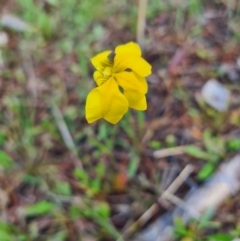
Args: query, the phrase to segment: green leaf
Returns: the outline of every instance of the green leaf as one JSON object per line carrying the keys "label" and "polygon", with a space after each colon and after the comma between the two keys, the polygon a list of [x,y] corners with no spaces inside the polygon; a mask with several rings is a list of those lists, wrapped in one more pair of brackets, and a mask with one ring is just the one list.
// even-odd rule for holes
{"label": "green leaf", "polygon": [[98,193],[100,190],[100,184],[101,184],[99,179],[95,179],[91,180],[91,181],[89,185],[90,187],[94,193]]}
{"label": "green leaf", "polygon": [[84,170],[77,168],[76,168],[73,173],[76,178],[83,183],[83,184],[88,185],[89,181],[89,179],[87,174]]}
{"label": "green leaf", "polygon": [[139,158],[136,153],[132,152],[131,154],[130,152],[130,160],[128,168],[128,174],[129,178],[135,177],[133,176],[136,174],[139,164],[139,160],[140,162]]}
{"label": "green leaf", "polygon": [[2,166],[4,168],[8,168],[12,166],[13,164],[13,160],[4,152],[0,150],[0,166]]}
{"label": "green leaf", "polygon": [[100,215],[96,214],[95,214],[93,218],[94,222],[98,223],[98,225],[100,225],[104,231],[105,232],[107,232],[112,235],[115,239],[115,240],[119,240],[123,241],[122,237],[120,240],[120,236],[121,236],[115,228],[115,227],[112,226],[111,222],[107,219],[101,217]]}
{"label": "green leaf", "polygon": [[96,167],[96,172],[98,177],[101,178],[104,176],[105,172],[105,165],[101,163],[99,163]]}
{"label": "green leaf", "polygon": [[206,163],[208,164],[205,164],[201,170],[199,172],[197,176],[198,179],[201,180],[205,180],[211,176],[214,171],[216,167],[215,165],[211,163]]}
{"label": "green leaf", "polygon": [[4,133],[2,132],[0,132],[0,145],[3,144],[4,144],[6,137]]}
{"label": "green leaf", "polygon": [[110,209],[108,204],[104,202],[100,203],[96,206],[94,207],[94,211],[100,216],[103,218],[107,219],[108,217],[109,219],[110,213]]}
{"label": "green leaf", "polygon": [[210,208],[208,209],[207,210],[207,211],[203,213],[203,214],[200,218],[198,224],[198,229],[201,230],[205,228],[215,227],[216,225],[216,223],[212,222],[211,221],[212,218],[215,213],[215,209],[214,208]]}
{"label": "green leaf", "polygon": [[99,127],[98,139],[101,140],[105,140],[108,136],[109,130],[108,132],[109,126],[105,123],[106,122],[102,123],[101,124]]}
{"label": "green leaf", "polygon": [[185,150],[186,154],[187,154],[196,158],[202,159],[207,161],[211,160],[211,156],[209,154],[198,147],[193,145],[188,145],[190,146],[186,146]]}
{"label": "green leaf", "polygon": [[29,206],[27,207],[26,208],[26,214],[27,216],[31,216],[42,215],[47,214],[53,211],[55,205],[53,203],[46,201],[41,201],[37,203]]}
{"label": "green leaf", "polygon": [[231,151],[239,151],[240,149],[240,139],[231,139],[233,140],[229,140],[227,143],[227,148]]}
{"label": "green leaf", "polygon": [[174,225],[176,229],[181,230],[185,230],[186,228],[185,229],[185,224],[184,223],[180,217],[176,216],[175,218],[174,216]]}
{"label": "green leaf", "polygon": [[187,236],[189,233],[184,223],[180,217],[176,216],[175,218],[174,216],[174,234],[177,236]]}
{"label": "green leaf", "polygon": [[43,32],[44,35],[48,37],[50,37],[52,33],[52,25],[51,20],[48,16],[47,14],[46,14],[42,11],[38,11],[37,18],[37,24]]}
{"label": "green leaf", "polygon": [[10,241],[14,240],[12,235],[7,232],[3,230],[0,230],[0,233],[1,241]]}
{"label": "green leaf", "polygon": [[77,207],[75,206],[71,206],[69,210],[69,211],[71,218],[75,219],[76,218],[83,216],[83,212]]}
{"label": "green leaf", "polygon": [[162,143],[159,141],[153,140],[149,142],[148,145],[150,148],[155,149],[160,149],[162,147]]}
{"label": "green leaf", "polygon": [[223,234],[219,233],[218,234],[210,235],[208,236],[209,240],[210,241],[232,241],[233,239],[233,237],[231,235],[222,233]]}
{"label": "green leaf", "polygon": [[25,174],[23,178],[23,181],[29,184],[34,185],[39,185],[43,182],[42,181],[40,177],[27,174]]}
{"label": "green leaf", "polygon": [[57,182],[55,185],[55,189],[56,193],[63,195],[65,195],[70,196],[71,194],[71,188],[68,182]]}
{"label": "green leaf", "polygon": [[[13,225],[8,223],[0,222],[0,240],[3,241],[11,241],[15,240],[20,241],[26,241],[26,235],[22,234],[21,230],[17,227]],[[17,236],[17,240],[16,238]]]}
{"label": "green leaf", "polygon": [[170,134],[166,136],[165,140],[167,144],[168,147],[174,147],[176,145],[176,141],[177,141],[175,136],[172,134]]}
{"label": "green leaf", "polygon": [[203,142],[206,149],[208,153],[210,153],[215,157],[213,158],[218,159],[220,158],[216,158],[216,156],[219,157],[225,153],[226,149],[225,140],[222,138],[217,136],[215,137],[212,136],[211,132],[207,129],[206,129],[203,134]]}

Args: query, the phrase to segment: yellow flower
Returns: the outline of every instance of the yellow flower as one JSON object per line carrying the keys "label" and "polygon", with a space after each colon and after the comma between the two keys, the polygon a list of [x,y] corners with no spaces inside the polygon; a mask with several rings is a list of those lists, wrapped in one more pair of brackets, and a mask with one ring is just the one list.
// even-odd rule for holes
{"label": "yellow flower", "polygon": [[115,125],[123,116],[127,112],[129,107],[138,110],[146,110],[147,106],[145,94],[147,93],[148,87],[145,77],[151,74],[151,65],[141,57],[141,50],[138,44],[131,42],[126,44],[117,46],[114,52],[110,51],[105,51],[96,55],[91,61],[96,70],[93,77],[98,87],[94,88],[88,95],[86,102],[86,120],[90,123],[102,118]]}

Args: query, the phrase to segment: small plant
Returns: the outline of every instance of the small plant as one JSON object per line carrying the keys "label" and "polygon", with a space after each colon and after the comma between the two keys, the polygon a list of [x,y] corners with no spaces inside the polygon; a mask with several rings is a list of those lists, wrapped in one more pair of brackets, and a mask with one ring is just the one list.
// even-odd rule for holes
{"label": "small plant", "polygon": [[206,161],[206,163],[199,172],[198,175],[198,179],[200,180],[204,180],[211,176],[211,175],[215,170],[219,162],[225,155],[227,150],[226,147],[226,142],[223,138],[219,137],[214,137],[209,130],[205,130],[203,134],[203,138],[204,150],[198,147],[193,145],[187,146],[186,151],[187,154],[199,159]]}
{"label": "small plant", "polygon": [[218,228],[220,227],[220,223],[209,220],[211,219],[213,214],[212,210],[210,210],[204,214],[198,221],[194,220],[193,220],[187,225],[183,222],[181,218],[177,217],[175,217],[174,222],[175,227],[174,230],[174,235],[178,240],[183,241],[232,241],[235,235],[218,232]]}

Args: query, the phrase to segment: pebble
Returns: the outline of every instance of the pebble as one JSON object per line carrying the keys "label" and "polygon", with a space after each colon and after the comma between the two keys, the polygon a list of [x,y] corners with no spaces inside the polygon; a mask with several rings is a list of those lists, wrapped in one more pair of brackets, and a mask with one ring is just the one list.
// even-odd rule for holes
{"label": "pebble", "polygon": [[8,36],[7,33],[6,33],[2,31],[1,33],[0,31],[0,47],[7,45],[9,38],[8,40]]}
{"label": "pebble", "polygon": [[212,107],[219,111],[220,112],[226,111],[228,108],[230,97],[230,92],[225,86],[220,83],[215,79],[211,79],[207,81],[202,88],[201,93],[203,100]]}
{"label": "pebble", "polygon": [[8,14],[5,14],[0,17],[0,22],[2,26],[12,29],[16,31],[23,32],[32,28],[30,26],[28,23],[16,16]]}

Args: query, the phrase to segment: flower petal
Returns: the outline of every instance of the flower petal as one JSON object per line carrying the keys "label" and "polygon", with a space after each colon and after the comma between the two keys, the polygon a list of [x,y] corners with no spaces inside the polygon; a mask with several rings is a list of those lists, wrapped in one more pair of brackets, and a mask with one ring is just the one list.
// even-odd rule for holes
{"label": "flower petal", "polygon": [[96,88],[90,92],[87,98],[86,105],[86,118],[89,123],[91,123],[101,118],[103,118],[109,122],[113,124],[116,124],[123,116],[127,111],[128,109],[128,102],[125,96],[120,92],[117,84],[113,78],[110,78],[110,79],[100,86]]}
{"label": "flower petal", "polygon": [[146,78],[140,76],[135,73],[135,75],[140,83],[141,87],[141,89],[142,89],[144,94],[146,94],[148,90],[148,83],[146,79]]}
{"label": "flower petal", "polygon": [[91,61],[93,65],[97,70],[102,71],[105,67],[110,66],[112,66],[112,64],[108,58],[108,57],[112,51],[108,50],[103,52],[102,52],[98,54],[92,58],[91,57]]}
{"label": "flower petal", "polygon": [[129,107],[137,110],[146,110],[147,108],[147,104],[145,95],[139,93],[131,90],[126,90],[125,89],[124,94],[127,99],[129,103]]}
{"label": "flower petal", "polygon": [[118,84],[125,90],[132,90],[139,93],[146,94],[148,89],[148,86],[145,78],[141,77],[137,75],[133,72],[124,71],[119,73],[114,74],[114,76]]}
{"label": "flower petal", "polygon": [[115,53],[118,54],[123,55],[127,55],[131,54],[132,55],[136,55],[140,57],[141,55],[141,51],[140,47],[137,43],[131,42],[129,42],[129,43],[117,46],[115,49]]}
{"label": "flower petal", "polygon": [[133,56],[123,55],[119,55],[117,53],[114,59],[114,66],[113,66],[115,74],[116,73],[121,72],[127,69],[130,69],[137,73],[139,76],[144,77],[145,77],[151,74],[151,65],[145,60],[141,57],[136,56],[132,55]]}
{"label": "flower petal", "polygon": [[101,96],[100,92],[98,88],[94,88],[88,95],[86,101],[86,105],[85,109],[87,122],[90,123],[94,122],[101,118],[102,118],[102,111],[101,100]]}
{"label": "flower petal", "polygon": [[105,105],[108,106],[108,111],[105,112],[103,118],[109,122],[113,124],[116,124],[123,116],[128,110],[128,102],[126,98],[120,91],[116,82],[113,78],[111,78],[111,82],[107,88],[106,86],[106,91],[108,91],[108,93],[105,92],[104,95],[106,98]]}
{"label": "flower petal", "polygon": [[98,71],[95,71],[93,75],[93,77],[97,85],[99,86],[106,82],[107,80],[107,78],[104,78],[102,73]]}

